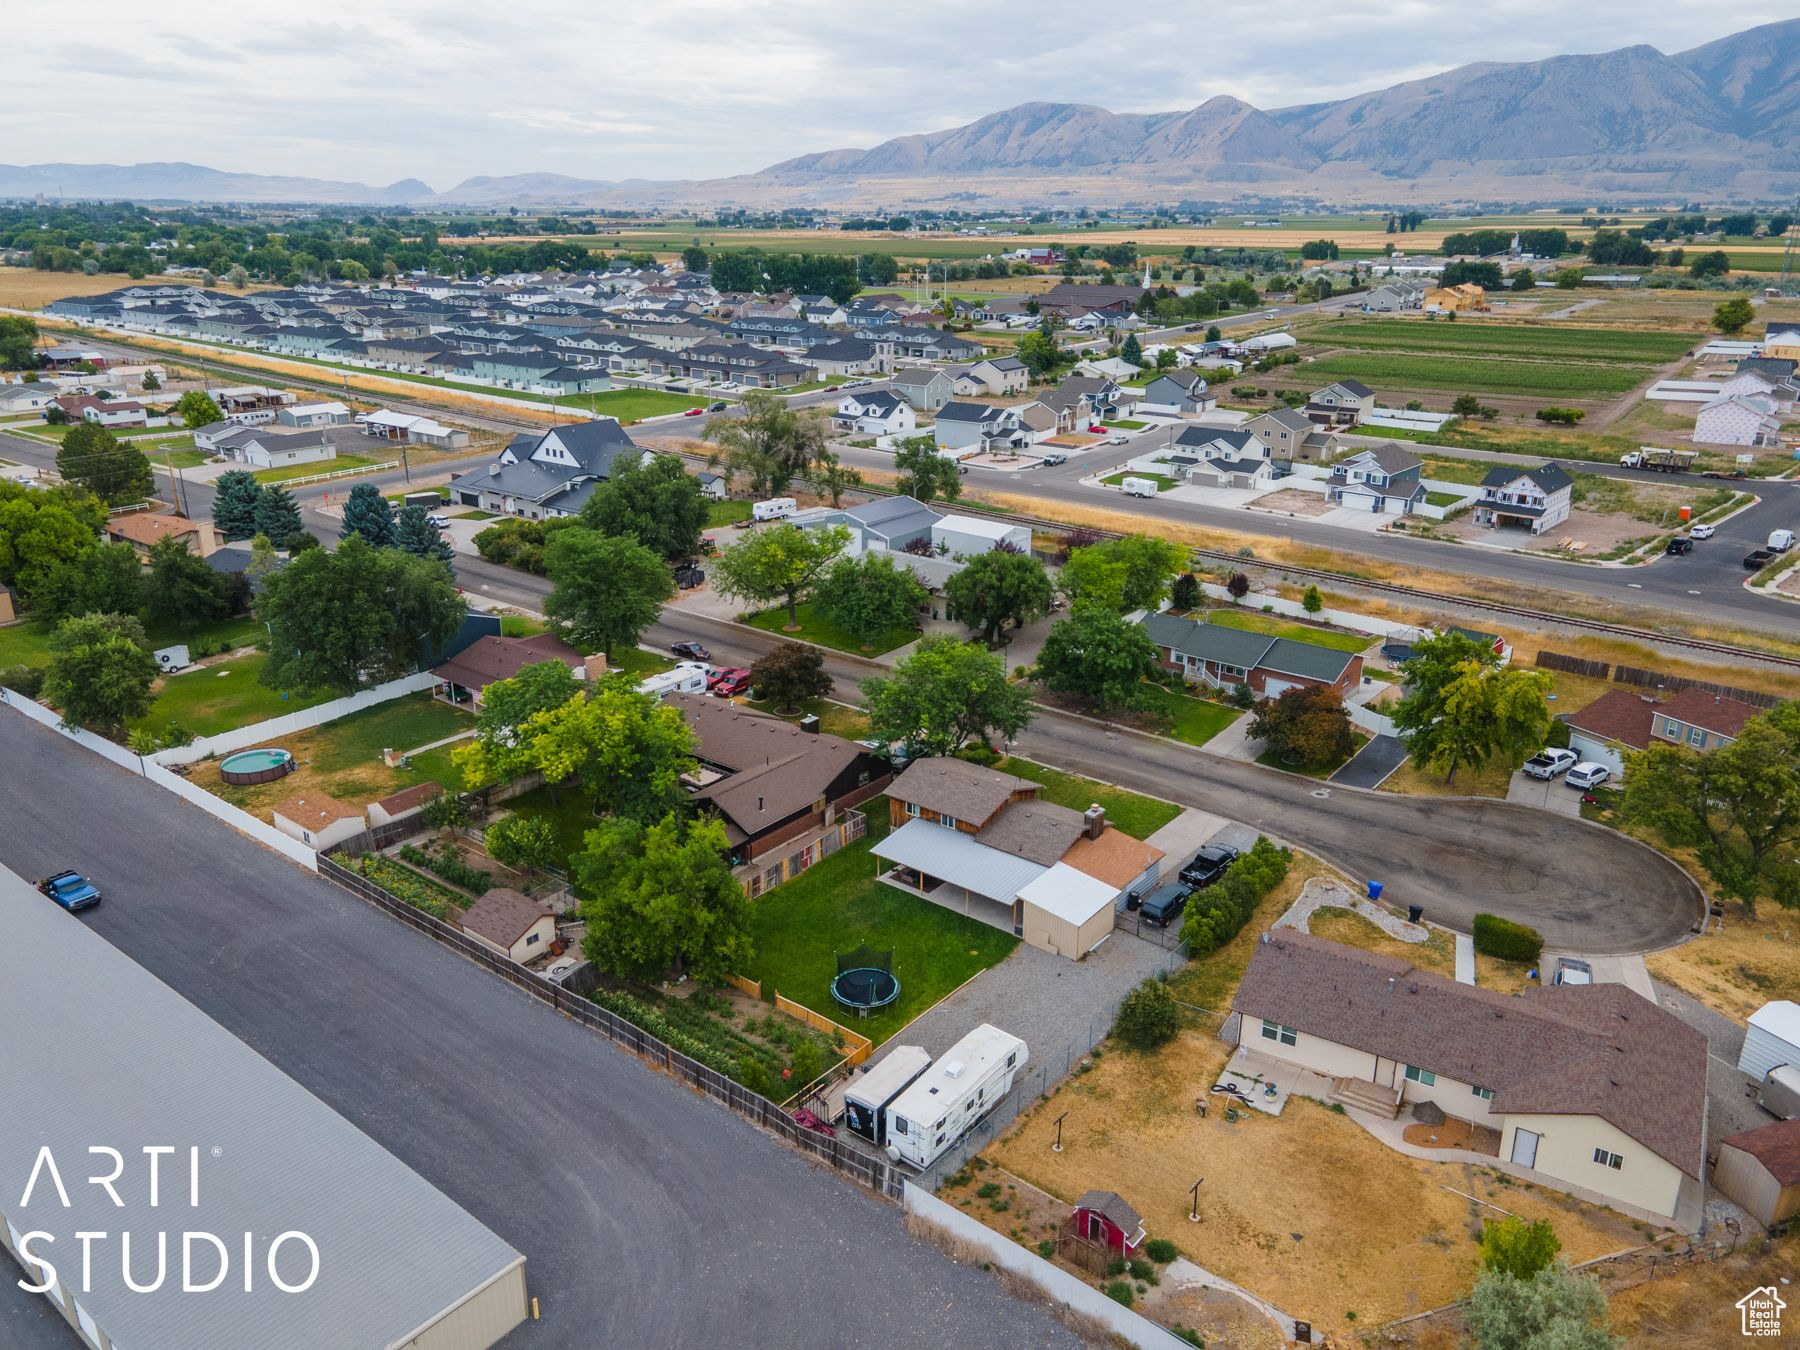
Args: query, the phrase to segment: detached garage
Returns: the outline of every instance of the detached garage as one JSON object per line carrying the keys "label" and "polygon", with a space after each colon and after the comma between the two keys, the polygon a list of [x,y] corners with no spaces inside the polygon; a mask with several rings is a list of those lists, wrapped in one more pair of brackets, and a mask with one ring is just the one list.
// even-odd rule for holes
{"label": "detached garage", "polygon": [[1775,1122],[1722,1140],[1712,1179],[1716,1188],[1767,1228],[1782,1224],[1800,1214],[1800,1120]]}
{"label": "detached garage", "polygon": [[1767,1003],[1750,1017],[1747,1033],[1738,1064],[1739,1069],[1759,1082],[1763,1081],[1771,1070],[1784,1065],[1800,1066],[1800,1004],[1786,1000]]}

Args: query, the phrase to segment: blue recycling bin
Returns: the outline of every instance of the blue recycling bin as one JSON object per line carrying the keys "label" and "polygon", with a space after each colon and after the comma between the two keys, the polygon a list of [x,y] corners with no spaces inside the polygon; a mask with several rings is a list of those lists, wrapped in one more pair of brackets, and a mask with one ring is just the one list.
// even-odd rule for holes
{"label": "blue recycling bin", "polygon": [[1378,901],[1382,894],[1384,887],[1382,882],[1371,880],[1367,882],[1368,898],[1372,901]]}

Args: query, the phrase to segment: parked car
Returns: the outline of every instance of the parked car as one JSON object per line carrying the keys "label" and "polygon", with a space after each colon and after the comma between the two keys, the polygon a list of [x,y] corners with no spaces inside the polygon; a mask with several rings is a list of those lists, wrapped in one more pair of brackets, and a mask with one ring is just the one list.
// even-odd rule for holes
{"label": "parked car", "polygon": [[1565,781],[1567,786],[1583,790],[1599,786],[1611,778],[1613,772],[1604,765],[1592,762],[1581,762],[1569,771]]}
{"label": "parked car", "polygon": [[716,697],[727,698],[734,697],[747,691],[753,682],[750,670],[743,668],[726,668],[721,670],[708,681],[708,692]]}
{"label": "parked car", "polygon": [[1767,548],[1759,548],[1746,555],[1741,562],[1746,571],[1759,571],[1775,559],[1777,553]]}
{"label": "parked car", "polygon": [[1189,897],[1190,887],[1178,881],[1163,885],[1143,899],[1139,912],[1143,920],[1165,928],[1180,915]]}
{"label": "parked car", "polygon": [[840,390],[841,386],[837,384],[832,384],[826,386],[823,392],[836,392]]}
{"label": "parked car", "polygon": [[706,661],[710,659],[710,651],[700,644],[692,641],[677,641],[670,645],[671,652],[681,657],[696,661]]}
{"label": "parked car", "polygon": [[1701,540],[1710,539],[1716,533],[1716,526],[1710,523],[1694,525],[1689,532],[1689,537],[1694,540]]}
{"label": "parked car", "polygon": [[1683,536],[1677,536],[1670,539],[1665,549],[1665,554],[1669,556],[1679,556],[1688,554],[1692,552],[1693,542],[1691,538]]}
{"label": "parked car", "polygon": [[721,412],[726,410],[728,406],[724,400],[717,400],[708,405],[707,411],[712,412]]}
{"label": "parked car", "polygon": [[1046,466],[1060,465],[1066,463],[1069,457],[1065,452],[1053,451],[1042,456],[1042,463]]}
{"label": "parked car", "polygon": [[683,417],[696,417],[704,414],[705,409],[698,407],[695,407],[684,410]]}
{"label": "parked car", "polygon": [[1591,966],[1586,961],[1570,957],[1558,957],[1553,980],[1554,985],[1591,985],[1593,981]]}
{"label": "parked car", "polygon": [[1209,845],[1199,850],[1192,860],[1179,871],[1179,880],[1192,888],[1199,889],[1209,886],[1219,879],[1239,855],[1239,851],[1231,847],[1219,845]]}
{"label": "parked car", "polygon": [[1545,780],[1552,779],[1574,767],[1578,761],[1578,756],[1572,751],[1565,748],[1547,748],[1524,763],[1523,770],[1529,776]]}
{"label": "parked car", "polygon": [[1105,434],[1105,428],[1098,424],[1090,424],[1087,428],[1087,433],[1095,435],[1101,435]]}
{"label": "parked car", "polygon": [[1118,433],[1108,437],[1107,444],[1117,446],[1122,446],[1128,444],[1130,439],[1129,435],[1124,433]]}
{"label": "parked car", "polygon": [[37,886],[40,891],[70,912],[80,911],[97,905],[101,902],[102,896],[96,887],[81,874],[73,870],[66,870],[38,881]]}
{"label": "parked car", "polygon": [[448,528],[450,520],[449,516],[440,513],[428,515],[428,521],[434,527],[440,529]]}

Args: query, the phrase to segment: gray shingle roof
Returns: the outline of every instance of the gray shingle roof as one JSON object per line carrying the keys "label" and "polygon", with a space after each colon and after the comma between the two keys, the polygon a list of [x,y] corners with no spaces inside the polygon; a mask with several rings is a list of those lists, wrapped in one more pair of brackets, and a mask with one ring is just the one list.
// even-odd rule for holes
{"label": "gray shingle roof", "polygon": [[1529,469],[1518,466],[1499,465],[1488,471],[1481,481],[1483,487],[1502,487],[1521,478],[1528,478],[1535,482],[1548,496],[1572,485],[1572,479],[1559,465],[1547,463],[1537,468]]}
{"label": "gray shingle roof", "polygon": [[888,795],[894,799],[944,813],[978,826],[987,823],[1015,792],[1036,792],[1037,784],[1010,774],[951,758],[929,758],[915,761],[889,786]]}

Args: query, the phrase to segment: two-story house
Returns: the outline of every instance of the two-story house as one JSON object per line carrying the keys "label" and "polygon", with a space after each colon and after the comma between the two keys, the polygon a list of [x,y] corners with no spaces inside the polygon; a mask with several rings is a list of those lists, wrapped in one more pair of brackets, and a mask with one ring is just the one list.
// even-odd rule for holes
{"label": "two-story house", "polygon": [[1752,447],[1775,447],[1780,445],[1780,418],[1776,403],[1766,395],[1739,393],[1722,395],[1702,405],[1698,410],[1692,440],[1697,443]]}
{"label": "two-story house", "polygon": [[621,457],[649,460],[651,454],[636,445],[615,418],[606,418],[554,427],[540,435],[517,435],[487,469],[453,477],[450,486],[455,503],[497,513],[535,519],[577,515],[599,481],[608,478]]}
{"label": "two-story house", "polygon": [[913,408],[898,395],[889,390],[849,392],[839,401],[832,420],[834,429],[868,435],[912,434],[917,425],[916,413]]}
{"label": "two-story house", "polygon": [[1426,499],[1426,490],[1421,484],[1422,460],[1399,445],[1390,443],[1354,453],[1333,463],[1328,494],[1330,500],[1340,505],[1380,513],[1409,514]]}
{"label": "two-story house", "polygon": [[1256,434],[1244,428],[1220,428],[1188,426],[1174,441],[1167,459],[1168,466],[1179,475],[1200,486],[1245,489],[1264,489],[1273,482],[1273,468],[1268,448]]}
{"label": "two-story house", "polygon": [[1029,383],[1029,369],[1018,357],[989,357],[977,361],[959,372],[953,379],[953,389],[960,397],[1004,397],[1023,392]]}
{"label": "two-story house", "polygon": [[1526,529],[1531,534],[1539,534],[1567,519],[1571,510],[1573,482],[1568,473],[1555,464],[1548,463],[1535,470],[1523,470],[1508,466],[1496,466],[1485,475],[1481,484],[1481,495],[1473,508],[1474,522],[1494,528]]}
{"label": "two-story house", "polygon": [[1375,392],[1357,380],[1345,380],[1328,385],[1312,394],[1304,410],[1308,417],[1319,424],[1334,427],[1345,427],[1357,425],[1367,413],[1374,409],[1376,401]]}
{"label": "two-story house", "polygon": [[1211,396],[1208,382],[1196,371],[1191,369],[1170,369],[1157,376],[1144,386],[1139,406],[1140,410],[1170,411],[1179,414],[1194,414],[1209,411],[1218,405]]}
{"label": "two-story house", "polygon": [[1273,461],[1291,466],[1295,462],[1326,464],[1334,460],[1342,450],[1342,442],[1335,431],[1322,427],[1297,409],[1283,407],[1260,413],[1242,423],[1242,429],[1254,433],[1268,448]]}
{"label": "two-story house", "polygon": [[1032,433],[1025,425],[1017,409],[954,400],[942,406],[931,429],[940,450],[973,454],[991,451],[1022,450],[1032,442]]}

